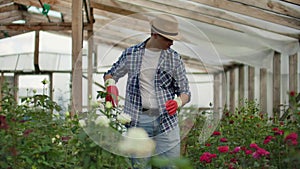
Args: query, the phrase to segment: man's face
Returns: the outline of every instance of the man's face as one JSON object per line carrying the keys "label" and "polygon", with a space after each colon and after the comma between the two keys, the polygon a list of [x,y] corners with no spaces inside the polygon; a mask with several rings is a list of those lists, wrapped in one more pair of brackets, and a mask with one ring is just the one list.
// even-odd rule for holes
{"label": "man's face", "polygon": [[157,39],[158,47],[159,45],[161,49],[165,50],[170,48],[173,44],[173,40],[169,39],[158,34],[155,35],[157,35]]}

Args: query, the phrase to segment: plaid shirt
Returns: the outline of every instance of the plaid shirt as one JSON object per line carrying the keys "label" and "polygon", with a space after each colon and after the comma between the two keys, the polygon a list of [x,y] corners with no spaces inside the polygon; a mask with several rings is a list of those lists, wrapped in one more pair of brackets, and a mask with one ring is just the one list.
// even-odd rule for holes
{"label": "plaid shirt", "polygon": [[[190,96],[191,94],[189,89],[188,80],[186,76],[185,68],[180,56],[177,52],[171,49],[167,49],[162,51],[159,59],[159,63],[156,71],[154,83],[155,87],[155,92],[157,97],[160,114],[160,131],[162,132],[169,131],[175,127],[178,123],[177,114],[170,116],[167,111],[164,103],[168,100],[174,99],[175,95],[179,96],[180,94],[184,93]],[[111,74],[117,83],[118,79],[128,74],[126,89],[124,112],[130,115],[132,119],[131,126],[136,126],[138,122],[138,117],[142,110],[142,104],[139,79],[142,60],[145,50],[146,41],[143,42],[134,46],[128,48],[124,50],[118,61],[113,64],[112,68],[105,73],[104,76],[107,74]]]}

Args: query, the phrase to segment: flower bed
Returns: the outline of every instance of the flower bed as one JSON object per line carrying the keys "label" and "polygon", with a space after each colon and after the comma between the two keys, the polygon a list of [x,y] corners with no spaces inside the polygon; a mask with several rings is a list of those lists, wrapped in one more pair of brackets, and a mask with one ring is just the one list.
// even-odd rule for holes
{"label": "flower bed", "polygon": [[[53,111],[59,111],[61,108],[46,95],[36,95],[24,99],[22,104],[17,104],[12,94],[13,90],[5,85],[2,91],[3,97],[1,101],[0,118],[0,168],[9,169],[22,168],[26,169],[53,168],[75,169],[120,168],[131,168],[129,160],[125,157],[114,154],[104,149],[95,142],[83,127],[89,124],[90,133],[99,132],[96,127],[110,127],[122,132],[125,129],[123,123],[128,122],[128,117],[120,112],[114,114],[107,112],[102,112],[105,117],[92,113],[84,119],[80,118],[76,115],[72,117],[67,113],[63,117],[54,115]],[[192,120],[194,125],[182,141],[182,159],[164,159],[152,158],[151,163],[155,166],[161,166],[171,163],[175,164],[179,169],[202,168],[285,168],[287,169],[300,167],[300,148],[299,143],[300,126],[299,124],[300,120],[299,105],[300,95],[290,91],[290,105],[284,109],[283,115],[280,119],[276,118],[270,118],[265,114],[261,114],[256,104],[248,102],[244,106],[239,108],[234,112],[224,111],[223,117],[219,125],[209,138],[205,138],[205,142],[198,141],[202,133],[206,116],[198,116]],[[109,110],[111,107],[108,103],[101,104]],[[185,110],[181,110],[180,114],[186,114]],[[99,104],[94,106],[99,109]],[[135,151],[134,146],[130,151]]]}
{"label": "flower bed", "polygon": [[193,142],[186,142],[186,151],[184,155],[192,161],[194,168],[288,168],[298,168],[300,165],[300,152],[299,139],[298,137],[300,133],[300,113],[299,106],[300,94],[295,94],[294,92],[290,92],[290,105],[284,112],[288,118],[282,119],[270,118],[265,114],[260,113],[258,106],[254,103],[247,102],[244,107],[240,107],[234,112],[225,111],[219,126],[207,140],[203,145],[195,141],[199,136],[199,132],[194,132],[200,130],[195,127],[188,137]]}

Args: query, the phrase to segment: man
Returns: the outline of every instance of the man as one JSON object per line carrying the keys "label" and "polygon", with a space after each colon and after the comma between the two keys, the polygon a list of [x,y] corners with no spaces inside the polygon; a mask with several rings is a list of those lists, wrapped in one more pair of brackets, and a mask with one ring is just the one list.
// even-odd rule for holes
{"label": "man", "polygon": [[151,29],[151,37],[141,43],[124,50],[118,61],[114,63],[111,69],[104,74],[104,79],[107,84],[113,84],[126,74],[128,75],[125,100],[124,112],[130,115],[132,119],[130,127],[141,127],[145,129],[150,137],[154,139],[156,143],[156,150],[154,154],[169,158],[180,157],[180,138],[177,113],[177,109],[189,102],[191,93],[190,92],[185,70],[184,64],[180,56],[177,52],[170,48],[173,44],[173,40],[179,40],[180,36],[178,27],[178,23],[175,17],[164,14],[160,14],[150,21]]}

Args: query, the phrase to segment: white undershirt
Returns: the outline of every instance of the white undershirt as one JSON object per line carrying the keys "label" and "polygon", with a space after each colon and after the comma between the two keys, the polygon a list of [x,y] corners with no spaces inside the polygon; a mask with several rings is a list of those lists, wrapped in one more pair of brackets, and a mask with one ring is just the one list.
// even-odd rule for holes
{"label": "white undershirt", "polygon": [[162,50],[157,51],[149,50],[150,49],[145,49],[145,51],[144,55],[142,59],[142,62],[140,74],[140,88],[142,100],[142,106],[145,108],[158,108],[157,98],[156,97],[154,83],[155,75],[160,55],[161,51]]}

